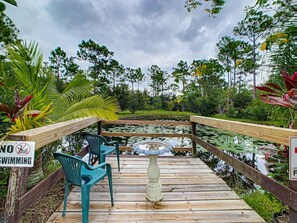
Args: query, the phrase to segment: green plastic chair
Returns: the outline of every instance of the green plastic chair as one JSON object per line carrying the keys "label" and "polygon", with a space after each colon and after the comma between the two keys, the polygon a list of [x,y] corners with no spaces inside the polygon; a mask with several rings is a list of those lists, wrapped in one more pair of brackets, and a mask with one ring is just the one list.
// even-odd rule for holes
{"label": "green plastic chair", "polygon": [[110,191],[111,205],[114,206],[112,180],[111,166],[107,163],[102,163],[96,166],[90,166],[85,162],[78,156],[71,156],[66,154],[60,153],[54,153],[54,157],[59,160],[61,164],[65,174],[66,178],[65,187],[64,202],[64,206],[62,216],[64,217],[66,213],[66,207],[70,184],[72,184],[81,187],[82,216],[82,223],[88,223],[89,207],[90,195],[90,191],[91,187],[101,180],[107,175],[108,177],[109,187]]}
{"label": "green plastic chair", "polygon": [[108,142],[105,137],[96,134],[82,133],[83,137],[85,138],[88,143],[90,147],[88,164],[91,165],[91,161],[93,156],[97,156],[99,163],[104,163],[106,159],[106,155],[110,154],[115,151],[116,151],[118,168],[118,171],[120,171],[120,158],[119,143],[116,141],[112,141]]}

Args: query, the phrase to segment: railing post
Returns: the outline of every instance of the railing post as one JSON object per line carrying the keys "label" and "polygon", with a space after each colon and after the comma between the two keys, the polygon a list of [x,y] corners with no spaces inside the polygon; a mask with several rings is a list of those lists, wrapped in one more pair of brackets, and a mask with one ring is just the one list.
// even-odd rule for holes
{"label": "railing post", "polygon": [[98,135],[101,135],[102,133],[102,121],[99,121],[97,124],[97,131]]}
{"label": "railing post", "polygon": [[[289,222],[297,222],[297,210],[295,210],[289,207]],[[297,192],[297,181],[295,181],[289,180],[289,188]],[[290,197],[290,203],[296,202],[297,201],[292,201]]]}
{"label": "railing post", "polygon": [[193,158],[197,157],[196,141],[194,140],[193,139],[194,136],[196,136],[196,124],[195,122],[191,122],[192,128],[192,156]]}
{"label": "railing post", "polygon": [[22,214],[20,210],[21,209],[23,210],[19,201],[20,197],[25,194],[27,185],[28,172],[28,168],[24,168],[14,167],[10,169],[10,175],[8,188],[5,207],[5,218],[4,222],[10,222],[12,223],[17,222],[18,219]]}

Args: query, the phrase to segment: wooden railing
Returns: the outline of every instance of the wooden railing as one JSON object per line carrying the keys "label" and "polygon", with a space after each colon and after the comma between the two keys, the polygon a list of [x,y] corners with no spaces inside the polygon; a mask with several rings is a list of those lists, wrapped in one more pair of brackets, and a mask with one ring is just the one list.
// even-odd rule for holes
{"label": "wooden railing", "polygon": [[[289,180],[289,188],[279,183],[274,180],[242,162],[235,158],[230,156],[214,146],[204,141],[197,136],[193,135],[193,140],[200,145],[227,163],[248,178],[268,191],[273,194],[284,203],[289,206],[289,210],[290,222],[297,222],[297,181],[293,181]],[[189,120],[193,123],[197,123],[210,126],[227,130],[237,133],[280,144],[288,146],[290,137],[297,136],[297,130],[252,124],[245,123],[232,121],[228,121],[219,119],[209,118],[198,116],[191,116]]]}
{"label": "wooden railing", "polygon": [[[196,155],[196,142],[223,160],[259,185],[276,196],[282,201],[290,207],[290,218],[292,223],[297,217],[297,185],[295,181],[290,181],[289,188],[280,184],[256,170],[233,157],[230,156],[214,146],[204,141],[196,136],[197,123],[223,129],[265,140],[285,145],[289,145],[289,137],[293,136],[297,136],[297,130],[288,129],[237,122],[208,118],[197,116],[191,116],[190,122],[157,121],[123,120],[104,122],[94,118],[79,119],[60,123],[10,135],[8,140],[35,141],[37,149],[70,134],[96,123],[98,123],[98,133],[107,136],[133,136],[156,137],[190,137],[192,140],[192,148],[174,148],[175,151],[187,151],[191,150],[194,158]],[[61,168],[33,188],[26,192],[26,185],[28,173],[28,168],[11,168],[7,198],[5,209],[5,213],[6,219],[10,222],[17,222],[17,220],[22,214],[29,207],[63,176]],[[192,129],[192,134],[183,134],[145,133],[118,133],[102,132],[102,124],[152,125],[191,125]],[[87,150],[82,150],[81,155],[87,154]],[[121,147],[122,150],[132,149],[129,147]]]}
{"label": "wooden railing", "polygon": [[293,129],[280,128],[278,127],[261,125],[232,121],[224,120],[199,116],[191,116],[190,121],[192,122],[223,129],[236,133],[253,137],[271,142],[277,143],[283,145],[289,145],[289,138],[293,136],[297,136],[297,130]]}

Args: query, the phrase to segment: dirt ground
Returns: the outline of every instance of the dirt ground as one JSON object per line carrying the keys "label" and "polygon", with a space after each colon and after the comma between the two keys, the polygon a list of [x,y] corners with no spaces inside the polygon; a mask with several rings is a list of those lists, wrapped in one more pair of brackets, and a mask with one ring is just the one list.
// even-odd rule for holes
{"label": "dirt ground", "polygon": [[24,213],[19,222],[22,223],[45,223],[49,218],[62,203],[63,202],[64,194],[64,180],[60,180],[53,188],[52,187],[48,194],[45,195],[35,203],[35,205],[30,208]]}

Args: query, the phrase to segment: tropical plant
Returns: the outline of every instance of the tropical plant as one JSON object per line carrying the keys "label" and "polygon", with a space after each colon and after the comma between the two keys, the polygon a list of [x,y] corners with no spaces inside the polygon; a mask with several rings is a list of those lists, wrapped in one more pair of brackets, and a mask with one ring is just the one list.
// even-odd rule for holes
{"label": "tropical plant", "polygon": [[[5,112],[11,122],[13,123],[15,122],[17,117],[18,117],[20,112],[22,111],[32,98],[32,96],[25,96],[25,98],[21,100],[19,93],[16,90],[14,97],[14,105],[12,106],[8,104],[2,104],[4,103],[0,102],[0,111]],[[1,86],[1,82],[0,84]]]}
{"label": "tropical plant", "polygon": [[288,73],[292,73],[296,71],[297,54],[296,53],[296,31],[297,33],[296,24],[296,4],[294,0],[287,0],[283,1],[275,0],[257,0],[262,3],[257,5],[260,7],[271,15],[272,15],[274,22],[274,26],[270,33],[262,44],[261,46],[261,50],[267,50],[267,57],[269,57],[269,67],[271,67],[271,74],[277,77],[280,75],[278,75],[282,70],[286,70]]}
{"label": "tropical plant", "polygon": [[16,117],[14,123],[9,128],[7,133],[10,134],[35,128],[44,126],[47,123],[52,122],[46,117],[49,115],[51,107],[51,103],[40,110],[41,111],[33,110],[29,110],[25,107],[24,110],[22,114]]}
{"label": "tropical plant", "polygon": [[119,109],[117,101],[110,97],[103,97],[99,95],[91,95],[92,84],[83,74],[77,75],[71,80],[61,94],[56,88],[54,75],[50,71],[49,69],[42,69],[42,55],[40,52],[36,43],[20,42],[12,46],[9,46],[8,49],[10,64],[14,72],[15,77],[17,81],[17,87],[22,90],[22,94],[28,95],[32,95],[33,97],[28,108],[30,110],[48,111],[48,118],[53,121],[61,121],[81,117],[95,116],[106,119],[116,119],[117,117],[116,113]]}
{"label": "tropical plant", "polygon": [[282,77],[284,81],[286,88],[287,89],[283,89],[282,87],[277,84],[270,82],[265,83],[263,86],[257,86],[256,88],[259,90],[266,92],[267,93],[261,94],[259,95],[260,99],[269,104],[281,106],[285,107],[290,109],[291,113],[291,124],[294,124],[295,120],[295,115],[297,107],[296,108],[297,102],[297,72],[293,73],[292,78],[286,71],[282,71]]}

